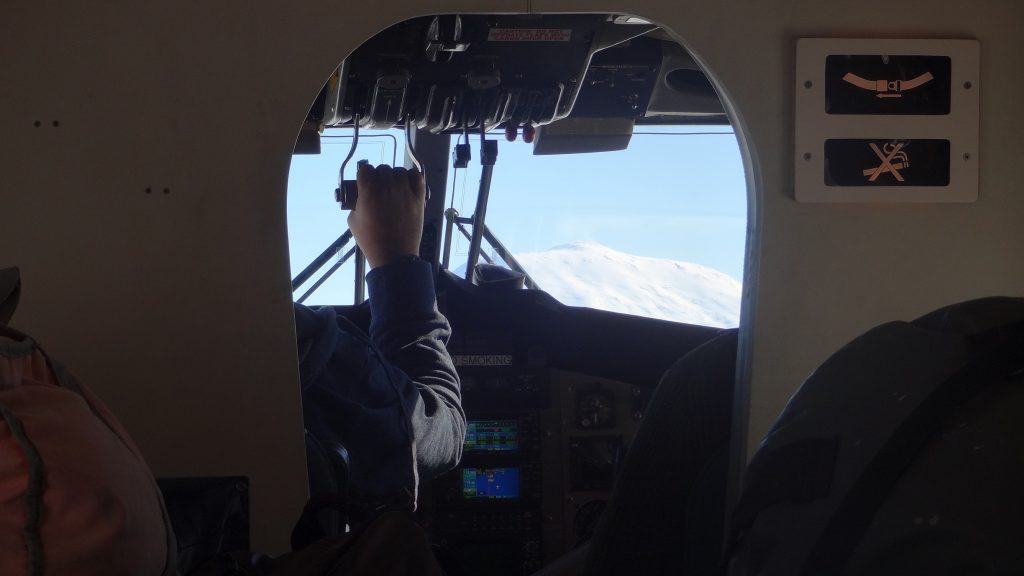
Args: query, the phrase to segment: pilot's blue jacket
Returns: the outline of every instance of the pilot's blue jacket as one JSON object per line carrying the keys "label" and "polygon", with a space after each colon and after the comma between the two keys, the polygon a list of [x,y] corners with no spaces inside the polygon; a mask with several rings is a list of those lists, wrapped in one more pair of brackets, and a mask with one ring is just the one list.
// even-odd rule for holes
{"label": "pilot's blue jacket", "polygon": [[416,489],[419,477],[430,478],[453,467],[460,460],[465,431],[465,416],[462,409],[458,376],[445,347],[450,334],[450,324],[437,309],[430,263],[416,260],[374,268],[367,276],[371,320],[369,336],[330,307],[312,308],[295,304],[295,314],[305,428],[323,441],[336,440],[348,449],[351,461],[350,488],[356,494],[387,497],[404,488]]}

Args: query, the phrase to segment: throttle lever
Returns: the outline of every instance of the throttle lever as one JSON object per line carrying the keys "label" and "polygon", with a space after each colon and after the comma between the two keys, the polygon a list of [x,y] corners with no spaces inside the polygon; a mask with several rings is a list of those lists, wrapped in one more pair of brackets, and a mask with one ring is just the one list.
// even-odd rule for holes
{"label": "throttle lever", "polygon": [[[340,205],[341,210],[351,210],[355,209],[356,203],[358,196],[357,179],[348,180],[343,178],[338,189],[335,190],[335,199]],[[357,174],[359,168],[370,163],[366,159],[357,161]]]}
{"label": "throttle lever", "polygon": [[[359,117],[356,113],[353,117],[354,136],[351,149],[343,162],[339,171],[339,184],[335,191],[335,200],[339,203],[342,210],[355,210],[358,195],[357,179],[348,180],[344,178],[344,172],[347,165],[353,156],[358,143],[359,131]],[[423,178],[426,179],[425,170],[422,163],[419,159],[412,143],[413,124],[410,115],[406,120],[405,126],[406,140],[406,150],[410,159]],[[364,159],[357,162],[357,167],[368,165],[368,161]],[[426,201],[430,199],[430,188],[425,184]]]}
{"label": "throttle lever", "polygon": [[[353,128],[354,132],[352,144],[349,153],[343,161],[339,170],[338,181],[338,186],[335,190],[335,199],[340,205],[341,210],[354,210],[356,203],[358,194],[357,185],[357,180],[345,180],[344,175],[346,166],[353,156],[358,145],[359,133],[359,113],[353,114]],[[357,166],[361,166],[369,162],[365,160],[361,160],[357,162]]]}
{"label": "throttle lever", "polygon": [[412,115],[406,116],[405,129],[405,137],[406,151],[407,155],[424,180],[425,192],[425,201],[429,201],[431,195],[426,173],[425,167],[417,154],[413,142],[413,134],[415,129],[412,120]]}

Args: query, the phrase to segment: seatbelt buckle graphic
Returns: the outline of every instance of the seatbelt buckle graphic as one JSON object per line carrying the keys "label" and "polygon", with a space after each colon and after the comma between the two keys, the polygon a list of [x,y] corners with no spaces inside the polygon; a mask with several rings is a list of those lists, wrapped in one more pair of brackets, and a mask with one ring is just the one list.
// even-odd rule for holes
{"label": "seatbelt buckle graphic", "polygon": [[910,80],[889,80],[883,79],[871,81],[852,73],[845,74],[842,79],[846,82],[863,89],[876,92],[876,98],[901,98],[904,92],[914,89],[927,83],[935,78],[930,72],[926,72]]}

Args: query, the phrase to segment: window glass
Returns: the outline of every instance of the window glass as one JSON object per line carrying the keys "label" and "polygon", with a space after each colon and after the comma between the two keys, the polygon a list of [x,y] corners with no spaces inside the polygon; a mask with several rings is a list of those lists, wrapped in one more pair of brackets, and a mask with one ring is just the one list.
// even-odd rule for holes
{"label": "window glass", "polygon": [[[746,224],[746,191],[742,163],[735,135],[729,126],[664,128],[638,127],[626,151],[533,157],[531,145],[501,139],[490,192],[486,223],[500,241],[512,252],[538,285],[563,303],[683,322],[720,326],[738,326]],[[479,136],[470,136],[475,160],[468,169],[449,175],[450,202],[462,216],[472,215],[479,183]],[[464,275],[469,242],[457,233],[453,242],[452,268]]]}
{"label": "window glass", "polygon": [[[500,133],[487,136],[499,140],[499,152],[493,175],[486,221],[493,233],[511,251],[539,286],[563,303],[676,321],[723,327],[738,325],[746,223],[746,191],[741,158],[735,136],[729,126],[638,127],[626,151],[534,157],[530,144],[506,141]],[[345,230],[345,215],[333,200],[338,168],[350,148],[350,136],[324,137],[320,156],[294,156],[289,180],[288,217],[293,278]],[[479,135],[469,137],[474,157],[468,169],[448,171],[447,202],[463,216],[473,215],[480,180]],[[401,162],[405,135],[398,130],[363,134],[346,176],[354,177],[356,160],[364,158],[375,164]],[[308,304],[352,303],[354,265],[349,261],[307,299]],[[450,268],[464,276],[469,241],[455,231]],[[319,275],[294,294],[298,299]],[[485,250],[496,262],[502,262],[485,243]]]}

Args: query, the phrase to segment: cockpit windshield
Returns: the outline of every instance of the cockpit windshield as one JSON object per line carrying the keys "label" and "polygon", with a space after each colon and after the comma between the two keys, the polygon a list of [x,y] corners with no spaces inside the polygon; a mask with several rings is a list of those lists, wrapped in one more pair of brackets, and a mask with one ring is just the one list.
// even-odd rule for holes
{"label": "cockpit windshield", "polygon": [[[638,126],[626,150],[566,155],[534,156],[529,144],[501,140],[491,185],[487,225],[541,289],[568,305],[581,306],[681,322],[723,327],[738,325],[746,213],[745,185],[737,142],[730,126]],[[290,176],[289,215],[293,277],[344,229],[344,216],[331,195],[339,166],[351,144],[350,135],[323,136],[320,156],[295,156]],[[481,167],[473,161],[468,168],[448,171],[447,204],[461,215],[473,214]],[[398,130],[362,134],[356,155],[373,163],[400,163],[405,134]],[[309,304],[352,303],[354,263],[349,262],[307,298]],[[463,277],[470,243],[462,234],[454,233],[449,268]],[[483,250],[486,258],[501,264],[503,260],[485,242]],[[472,149],[479,143],[471,137]]]}
{"label": "cockpit windshield", "polygon": [[544,290],[563,303],[685,323],[727,327],[738,325],[746,224],[746,185],[737,141],[717,93],[694,58],[671,37],[647,21],[614,14],[507,16],[452,15],[417,18],[391,26],[363,44],[332,73],[310,110],[297,143],[289,181],[288,212],[295,298],[310,304],[346,304],[363,300],[362,259],[345,233],[344,215],[335,200],[351,209],[358,193],[354,180],[357,160],[411,166],[428,157],[427,187],[436,192],[428,206],[420,255],[479,285],[477,264],[495,263],[527,275],[524,286]]}

